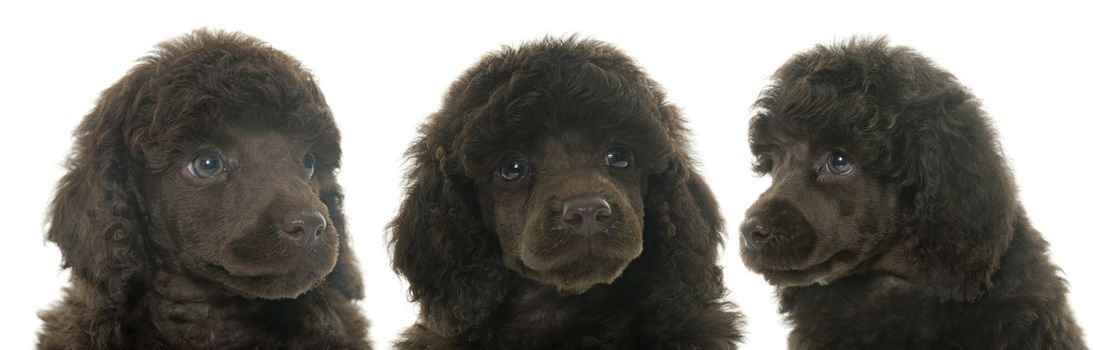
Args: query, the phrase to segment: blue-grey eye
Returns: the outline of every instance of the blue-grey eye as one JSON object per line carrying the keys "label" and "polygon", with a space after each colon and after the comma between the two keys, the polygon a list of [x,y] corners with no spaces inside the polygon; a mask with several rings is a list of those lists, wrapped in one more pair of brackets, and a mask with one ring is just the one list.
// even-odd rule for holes
{"label": "blue-grey eye", "polygon": [[854,161],[848,156],[839,152],[832,152],[829,157],[826,163],[826,170],[830,173],[841,175],[846,175],[850,173],[854,170]]}
{"label": "blue-grey eye", "polygon": [[315,157],[310,153],[304,156],[304,167],[306,171],[309,178],[313,176],[315,172]]}
{"label": "blue-grey eye", "polygon": [[526,176],[530,168],[523,160],[513,160],[498,169],[498,176],[507,181],[514,181]]}
{"label": "blue-grey eye", "polygon": [[627,168],[629,165],[629,161],[626,157],[626,154],[622,151],[614,149],[608,151],[605,155],[605,163],[609,166],[617,168]]}
{"label": "blue-grey eye", "polygon": [[224,171],[224,163],[222,157],[216,152],[212,151],[208,151],[200,154],[191,160],[188,166],[189,173],[193,176],[198,178],[205,179],[213,177]]}

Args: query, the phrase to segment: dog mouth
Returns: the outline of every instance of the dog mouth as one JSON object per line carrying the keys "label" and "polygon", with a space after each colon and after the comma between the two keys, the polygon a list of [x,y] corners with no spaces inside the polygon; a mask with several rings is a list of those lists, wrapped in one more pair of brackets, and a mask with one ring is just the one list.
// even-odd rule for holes
{"label": "dog mouth", "polygon": [[557,225],[541,233],[529,235],[522,241],[519,249],[522,263],[530,269],[538,271],[549,271],[569,265],[592,261],[629,261],[641,254],[642,244],[641,230],[617,217],[597,233],[575,231],[562,225]]}
{"label": "dog mouth", "polygon": [[613,227],[592,235],[559,230],[552,230],[545,233],[557,239],[538,239],[526,241],[522,245],[518,258],[518,270],[524,275],[544,283],[553,285],[562,292],[578,294],[597,284],[609,284],[619,277],[630,263],[642,253],[642,239],[641,234]]}
{"label": "dog mouth", "polygon": [[594,255],[588,255],[579,259],[553,264],[549,268],[543,269],[534,268],[522,261],[521,271],[522,275],[546,284],[553,285],[560,292],[566,294],[580,294],[598,284],[609,284],[619,277],[629,264],[632,259],[623,259]]}
{"label": "dog mouth", "polygon": [[579,294],[597,284],[609,284],[615,281],[623,272],[643,251],[643,228],[641,212],[635,211],[627,201],[612,200],[619,196],[605,195],[579,195],[558,203],[549,203],[521,222],[519,226],[502,231],[503,258],[507,267],[527,278],[543,284],[553,286],[560,292],[568,294]]}
{"label": "dog mouth", "polygon": [[210,278],[236,294],[246,297],[268,299],[294,298],[320,284],[323,280],[333,269],[333,263],[330,269],[301,269],[285,271],[267,272],[236,271],[221,264],[207,262],[201,270]]}
{"label": "dog mouth", "polygon": [[336,236],[311,247],[292,246],[283,239],[271,239],[260,236],[251,237],[225,244],[215,256],[197,257],[195,265],[202,274],[237,294],[249,297],[271,299],[295,297],[315,287],[333,270],[337,260],[339,243]]}
{"label": "dog mouth", "polygon": [[234,271],[221,264],[215,263],[207,263],[203,270],[213,275],[244,281],[248,283],[255,284],[272,283],[277,280],[295,275],[294,273],[282,271],[265,273],[266,272],[257,272],[245,271],[247,272]]}
{"label": "dog mouth", "polygon": [[791,266],[776,264],[763,264],[759,266],[753,266],[749,263],[749,268],[763,275],[769,283],[778,286],[789,287],[804,286],[815,284],[825,285],[844,275],[856,266],[857,255],[849,250],[842,250],[817,263],[800,266]]}

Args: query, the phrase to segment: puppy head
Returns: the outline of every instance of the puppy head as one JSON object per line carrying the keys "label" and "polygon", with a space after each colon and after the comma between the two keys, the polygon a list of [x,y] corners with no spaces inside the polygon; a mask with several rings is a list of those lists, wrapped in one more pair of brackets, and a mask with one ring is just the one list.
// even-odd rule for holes
{"label": "puppy head", "polygon": [[974,97],[949,74],[908,48],[888,46],[887,41],[855,39],[845,44],[817,48],[794,57],[775,73],[772,84],[756,103],[757,112],[751,121],[750,138],[757,173],[771,175],[772,185],[747,212],[741,227],[742,258],[748,267],[763,274],[773,285],[796,286],[828,282],[853,273],[884,273],[934,288],[940,296],[971,301],[990,286],[990,279],[1010,238],[1015,205],[1013,183],[996,145],[995,136]]}
{"label": "puppy head", "polygon": [[[213,282],[212,288],[247,297],[292,298],[317,286],[345,258],[353,258],[345,244],[340,204],[341,192],[334,177],[341,158],[338,133],[322,95],[309,75],[296,60],[246,35],[199,30],[187,36],[167,42],[103,94],[97,107],[78,128],[76,149],[54,202],[49,238],[57,242],[77,277],[90,281],[109,280],[119,284],[107,292],[124,294],[126,278],[149,267],[149,261]],[[329,282],[353,297],[358,295],[360,282],[351,261]]]}
{"label": "puppy head", "polygon": [[[706,187],[695,177],[689,177],[682,123],[657,87],[627,56],[604,42],[570,39],[543,40],[489,54],[451,86],[441,109],[421,128],[421,137],[408,152],[413,165],[403,206],[391,225],[394,267],[409,280],[412,296],[422,304],[422,319],[430,329],[445,334],[456,334],[483,321],[509,294],[509,286],[527,278],[568,294],[581,293],[594,286],[612,283],[642,254],[651,235],[651,221],[662,232],[671,232],[671,218],[686,217],[685,229],[701,226],[690,189],[695,189],[707,201]],[[652,208],[649,199],[655,194],[659,201]],[[721,220],[713,213],[711,221]]]}
{"label": "puppy head", "polygon": [[565,293],[580,293],[596,284],[611,283],[642,250],[644,198],[648,177],[665,169],[670,151],[657,105],[642,76],[633,74],[633,65],[610,47],[593,42],[553,43],[497,53],[493,59],[512,62],[503,76],[480,91],[494,99],[461,125],[465,137],[452,145],[452,152],[461,158],[449,175],[474,187],[482,223],[497,236],[505,266],[524,276],[552,286]]}

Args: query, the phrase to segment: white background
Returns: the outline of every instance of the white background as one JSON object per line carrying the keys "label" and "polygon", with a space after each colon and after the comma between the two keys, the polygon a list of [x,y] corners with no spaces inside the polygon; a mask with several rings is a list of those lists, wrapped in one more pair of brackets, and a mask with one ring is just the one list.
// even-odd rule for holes
{"label": "white background", "polygon": [[389,349],[391,340],[416,317],[416,306],[407,302],[406,285],[390,269],[384,228],[401,201],[402,152],[415,136],[417,125],[438,107],[448,84],[486,52],[546,35],[580,34],[613,43],[639,61],[690,121],[694,154],[719,200],[730,230],[722,257],[727,285],[748,319],[745,349],[784,349],[787,330],[775,310],[771,289],[760,277],[745,270],[738,259],[735,229],[745,210],[770,181],[750,174],[746,130],[751,104],[771,73],[793,53],[856,34],[888,34],[892,43],[917,48],[970,87],[994,119],[1032,221],[1052,244],[1051,255],[1070,281],[1072,306],[1088,333],[1094,333],[1094,276],[1090,272],[1094,190],[1091,186],[1092,86],[1093,14],[1085,5],[1041,1],[1037,6],[918,1],[900,5],[883,2],[752,2],[748,5],[656,4],[588,1],[410,2],[340,6],[281,2],[189,1],[158,4],[143,2],[102,4],[37,2],[33,5],[0,4],[0,114],[4,157],[0,198],[5,239],[1,245],[0,349],[31,348],[40,323],[35,313],[57,299],[69,273],[60,270],[58,248],[43,242],[43,217],[71,143],[71,132],[101,92],[158,43],[202,26],[247,32],[298,58],[314,72],[343,131],[344,167],[339,179],[344,187],[351,234],[366,277],[367,298],[361,305],[372,322],[370,334],[378,349]]}

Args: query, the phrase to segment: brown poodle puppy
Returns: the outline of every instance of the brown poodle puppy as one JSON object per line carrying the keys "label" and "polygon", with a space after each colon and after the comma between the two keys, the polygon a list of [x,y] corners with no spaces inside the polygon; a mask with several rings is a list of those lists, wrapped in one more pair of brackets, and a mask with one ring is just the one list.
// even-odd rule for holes
{"label": "brown poodle puppy", "polygon": [[38,345],[44,349],[160,349],[313,348],[368,349],[366,322],[353,302],[362,298],[362,282],[347,240],[341,207],[342,195],[334,174],[340,163],[340,136],[324,99],[309,73],[295,59],[247,35],[200,30],[162,44],[103,95],[75,132],[76,142],[51,208],[48,239],[60,246],[65,267],[73,270],[63,301],[40,315],[44,322]]}
{"label": "brown poodle puppy", "polygon": [[395,269],[409,281],[411,295],[420,305],[420,318],[396,347],[403,349],[732,349],[740,338],[740,316],[727,300],[717,257],[723,223],[709,189],[692,166],[682,120],[656,84],[623,53],[602,41],[571,39],[547,39],[488,54],[451,86],[441,109],[421,129],[421,138],[407,151],[412,163],[405,202],[391,225]]}
{"label": "brown poodle puppy", "polygon": [[775,73],[772,83],[756,103],[757,113],[751,120],[750,141],[756,172],[772,176],[772,185],[749,210],[741,228],[742,257],[746,265],[776,286],[782,311],[794,327],[789,340],[790,349],[1085,349],[1066,299],[1067,285],[1047,256],[1047,244],[1031,225],[1016,197],[1016,188],[993,131],[976,98],[952,76],[909,48],[889,46],[885,39],[854,39],[842,45],[822,46],[795,56]]}

